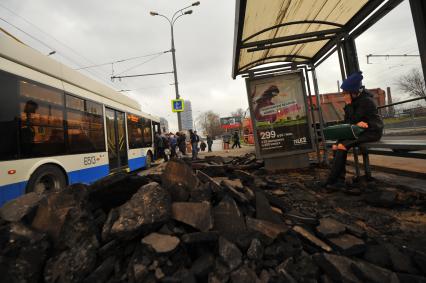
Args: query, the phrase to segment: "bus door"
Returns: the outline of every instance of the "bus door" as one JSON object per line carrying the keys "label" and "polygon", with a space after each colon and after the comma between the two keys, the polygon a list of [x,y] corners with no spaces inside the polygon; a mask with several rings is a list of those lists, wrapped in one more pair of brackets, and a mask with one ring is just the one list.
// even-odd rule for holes
{"label": "bus door", "polygon": [[110,171],[119,168],[124,167],[128,165],[127,146],[126,138],[125,121],[125,113],[110,108],[106,108],[106,119],[107,139],[108,147],[109,165]]}
{"label": "bus door", "polygon": [[158,133],[161,134],[161,132],[160,123],[153,121],[152,123],[153,131],[154,133]]}

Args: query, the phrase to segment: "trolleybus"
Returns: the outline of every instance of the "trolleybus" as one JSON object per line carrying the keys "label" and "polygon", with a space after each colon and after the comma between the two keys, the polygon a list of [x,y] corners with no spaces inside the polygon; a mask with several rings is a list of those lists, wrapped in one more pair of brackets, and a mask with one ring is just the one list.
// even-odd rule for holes
{"label": "trolleybus", "polygon": [[143,113],[138,102],[113,90],[106,86],[85,76],[23,44],[8,38],[0,36],[0,205],[27,192],[42,192],[46,190],[57,190],[74,183],[91,183],[116,171],[123,170],[131,171],[150,166],[153,155],[153,131],[160,131],[159,118]]}

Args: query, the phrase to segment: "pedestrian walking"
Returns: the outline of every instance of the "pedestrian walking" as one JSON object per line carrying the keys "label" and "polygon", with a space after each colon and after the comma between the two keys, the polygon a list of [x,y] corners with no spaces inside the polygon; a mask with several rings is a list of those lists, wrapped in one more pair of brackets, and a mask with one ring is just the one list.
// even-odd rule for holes
{"label": "pedestrian walking", "polygon": [[209,135],[207,135],[207,142],[208,148],[208,152],[212,152],[212,148],[213,140],[211,136]]}
{"label": "pedestrian walking", "polygon": [[186,155],[186,136],[185,134],[181,132],[177,132],[176,134],[178,138],[177,139],[177,145],[179,149],[179,151],[183,154],[181,155]]}
{"label": "pedestrian walking", "polygon": [[171,158],[177,157],[176,156],[177,140],[176,136],[172,133],[170,133],[169,136],[169,141],[171,152]]}
{"label": "pedestrian walking", "polygon": [[162,150],[162,155],[164,159],[164,160],[166,163],[169,159],[170,151],[170,147],[168,137],[164,134],[162,134],[161,137],[163,145]]}
{"label": "pedestrian walking", "polygon": [[241,148],[240,139],[238,132],[239,131],[235,131],[233,137],[233,143],[232,148],[239,146],[237,147]]}
{"label": "pedestrian walking", "polygon": [[192,159],[195,160],[198,158],[198,148],[199,136],[198,136],[196,131],[189,130],[190,136],[190,140],[192,148]]}
{"label": "pedestrian walking", "polygon": [[154,137],[154,160],[158,160],[158,159],[163,157],[162,153],[163,151],[163,142],[160,134],[157,132]]}

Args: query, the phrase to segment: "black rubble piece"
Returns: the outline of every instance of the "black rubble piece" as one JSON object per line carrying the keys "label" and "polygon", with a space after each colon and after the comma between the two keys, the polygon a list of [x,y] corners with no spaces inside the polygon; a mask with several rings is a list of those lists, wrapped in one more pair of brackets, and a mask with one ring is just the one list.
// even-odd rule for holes
{"label": "black rubble piece", "polygon": [[191,226],[200,231],[205,232],[209,230],[213,227],[213,220],[211,210],[211,204],[204,202],[174,202],[172,205],[172,218],[178,221],[182,222]]}
{"label": "black rubble piece", "polygon": [[161,183],[164,188],[168,189],[172,189],[176,185],[181,185],[186,188],[190,190],[197,187],[199,180],[193,172],[191,168],[186,163],[181,160],[175,159],[169,161],[166,166],[161,178]]}
{"label": "black rubble piece", "polygon": [[186,244],[195,244],[206,243],[215,242],[217,241],[220,234],[216,231],[210,231],[206,232],[197,232],[185,234],[181,237],[182,242]]}
{"label": "black rubble piece", "polygon": [[364,253],[366,246],[364,241],[352,235],[348,234],[344,234],[339,236],[331,238],[328,239],[332,246],[334,247],[344,255],[359,255],[363,253]]}
{"label": "black rubble piece", "polygon": [[241,252],[235,244],[222,237],[219,237],[219,254],[220,258],[224,261],[231,271],[232,270],[233,270],[240,266],[242,262],[242,254]]}
{"label": "black rubble piece", "polygon": [[331,218],[322,218],[318,221],[320,222],[316,229],[319,234],[320,235],[325,238],[334,237],[338,236],[342,234],[346,231],[346,226],[343,224]]}
{"label": "black rubble piece", "polygon": [[0,281],[5,282],[35,282],[39,281],[43,274],[43,267],[48,256],[48,250],[50,246],[47,235],[33,230],[20,223],[11,223],[0,227],[0,271],[1,277]]}
{"label": "black rubble piece", "polygon": [[236,239],[240,234],[245,232],[246,228],[243,216],[240,211],[234,200],[230,196],[225,196],[219,204],[215,207],[213,209],[214,220],[213,229],[219,232],[225,238],[232,241]]}
{"label": "black rubble piece", "polygon": [[30,193],[22,195],[21,197],[15,199],[8,202],[1,207],[0,208],[0,218],[10,222],[17,222],[25,218],[26,222],[31,222],[32,217],[40,202],[43,197],[43,195],[38,194],[34,192],[30,192]]}
{"label": "black rubble piece", "polygon": [[169,220],[171,216],[171,199],[167,190],[161,187],[158,183],[152,182],[140,188],[132,197],[128,202],[119,207],[115,210],[110,211],[110,215],[105,223],[102,236],[104,241],[105,240],[118,237],[123,238],[132,238],[139,234],[144,228],[146,233],[155,226],[159,226]]}
{"label": "black rubble piece", "polygon": [[279,216],[275,213],[273,212],[270,204],[264,193],[258,190],[255,192],[256,212],[256,219],[263,220],[267,221],[272,223],[281,224],[283,223]]}

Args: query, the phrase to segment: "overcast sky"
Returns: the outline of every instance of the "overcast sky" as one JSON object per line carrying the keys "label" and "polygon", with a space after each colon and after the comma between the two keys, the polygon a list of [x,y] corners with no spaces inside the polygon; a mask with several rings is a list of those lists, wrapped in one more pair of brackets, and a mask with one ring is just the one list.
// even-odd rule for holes
{"label": "overcast sky", "polygon": [[[119,1],[85,0],[64,1],[52,0],[0,0],[0,25],[29,45],[46,54],[55,49],[56,53],[52,57],[75,69],[88,66],[111,62],[117,60],[163,52],[170,49],[170,26],[164,18],[150,16],[148,11],[156,11],[170,17],[177,10],[191,4],[191,1],[175,0],[123,0]],[[180,93],[183,98],[191,100],[195,118],[202,111],[212,110],[225,117],[238,108],[247,109],[246,90],[244,80],[240,78],[233,80],[231,76],[234,33],[235,1],[229,0],[201,0],[201,5],[193,8],[193,14],[180,17],[175,26],[175,38],[178,76]],[[415,67],[420,68],[419,58],[373,58],[370,64],[366,64],[366,54],[418,54],[418,50],[408,2],[404,2],[372,28],[356,40],[360,64],[365,76],[365,86],[374,88],[391,86],[395,99],[407,97],[396,89],[395,80]],[[124,62],[87,69],[90,73],[85,72],[108,84],[117,90],[132,90],[124,93],[136,99],[141,103],[143,111],[164,117],[168,120],[172,130],[177,128],[177,116],[171,113],[170,101],[175,95],[172,74],[149,77],[134,78],[111,82],[109,78],[114,68],[114,75],[129,75],[172,71],[172,61],[171,52],[162,55],[150,56]],[[336,91],[340,74],[335,55],[320,66],[318,74],[321,93]],[[1,19],[8,21],[16,27],[12,26]]]}

